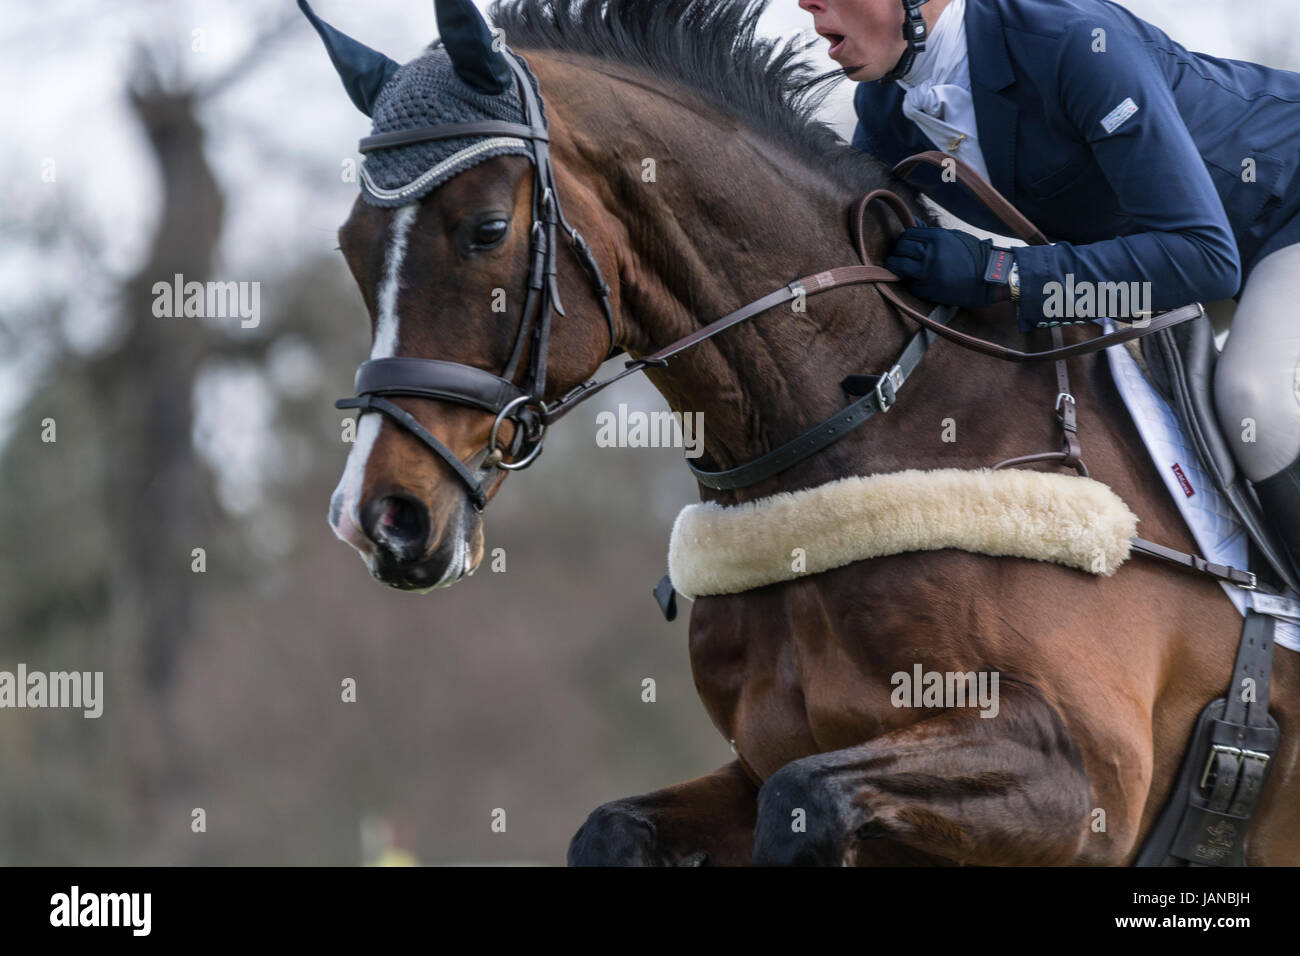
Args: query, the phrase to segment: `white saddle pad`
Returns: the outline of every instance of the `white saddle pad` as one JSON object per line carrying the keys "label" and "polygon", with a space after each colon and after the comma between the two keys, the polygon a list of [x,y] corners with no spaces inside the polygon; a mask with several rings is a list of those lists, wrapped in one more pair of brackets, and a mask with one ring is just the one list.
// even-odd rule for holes
{"label": "white saddle pad", "polygon": [[[1248,535],[1227,498],[1218,491],[1209,475],[1201,468],[1197,454],[1185,436],[1177,414],[1151,384],[1125,346],[1119,344],[1106,350],[1112,376],[1160,476],[1192,533],[1203,557],[1213,562],[1247,569]],[[1275,643],[1300,652],[1300,603],[1292,592],[1285,599],[1271,598],[1223,582],[1225,593],[1244,617],[1247,607],[1276,617]],[[1116,328],[1108,318],[1102,325],[1107,333]]]}

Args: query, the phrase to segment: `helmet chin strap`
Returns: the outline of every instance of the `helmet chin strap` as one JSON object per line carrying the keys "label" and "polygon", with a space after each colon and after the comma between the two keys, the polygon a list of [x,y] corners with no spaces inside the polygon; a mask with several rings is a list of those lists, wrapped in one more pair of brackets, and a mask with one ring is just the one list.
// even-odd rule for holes
{"label": "helmet chin strap", "polygon": [[881,78],[881,82],[892,82],[906,75],[910,70],[917,55],[926,49],[927,27],[920,9],[929,0],[902,0],[904,11],[904,23],[902,29],[903,38],[907,41],[907,47],[899,61],[893,69]]}

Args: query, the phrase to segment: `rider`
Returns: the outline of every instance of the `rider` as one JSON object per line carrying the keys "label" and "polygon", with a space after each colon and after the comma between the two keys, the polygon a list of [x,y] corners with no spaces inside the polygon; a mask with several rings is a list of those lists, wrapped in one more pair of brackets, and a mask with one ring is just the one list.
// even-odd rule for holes
{"label": "rider", "polygon": [[[1294,561],[1300,567],[1300,315],[1300,182],[1294,182],[1300,159],[1294,145],[1300,135],[1300,74],[1187,51],[1162,31],[1106,0],[798,0],[856,88],[854,146],[892,164],[911,154],[937,148],[963,159],[1039,226],[1054,245],[1014,248],[1012,266],[998,270],[992,241],[946,228],[909,228],[884,264],[905,279],[910,290],[928,301],[976,308],[1014,298],[1022,332],[1089,317],[1085,309],[1104,283],[1131,283],[1136,306],[1125,319],[1201,301],[1222,321],[1235,306],[1235,320],[1215,374],[1215,404],[1227,440]],[[922,190],[947,210],[992,233],[1001,225],[947,176]],[[1093,293],[1073,312],[1059,293],[1092,285]]]}

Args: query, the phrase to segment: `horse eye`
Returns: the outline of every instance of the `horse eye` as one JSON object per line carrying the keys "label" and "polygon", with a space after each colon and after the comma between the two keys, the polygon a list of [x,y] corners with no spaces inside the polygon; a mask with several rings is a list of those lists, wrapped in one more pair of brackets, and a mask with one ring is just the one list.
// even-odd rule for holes
{"label": "horse eye", "polygon": [[508,231],[509,225],[508,221],[503,219],[496,219],[483,222],[475,230],[473,244],[475,248],[482,249],[492,248],[503,241]]}

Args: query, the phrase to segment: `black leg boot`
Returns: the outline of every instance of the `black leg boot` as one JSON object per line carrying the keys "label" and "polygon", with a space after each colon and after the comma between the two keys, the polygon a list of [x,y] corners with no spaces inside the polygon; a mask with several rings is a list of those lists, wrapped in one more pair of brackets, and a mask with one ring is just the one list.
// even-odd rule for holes
{"label": "black leg boot", "polygon": [[1252,483],[1266,517],[1286,551],[1295,569],[1300,569],[1300,456],[1290,465],[1264,480]]}

